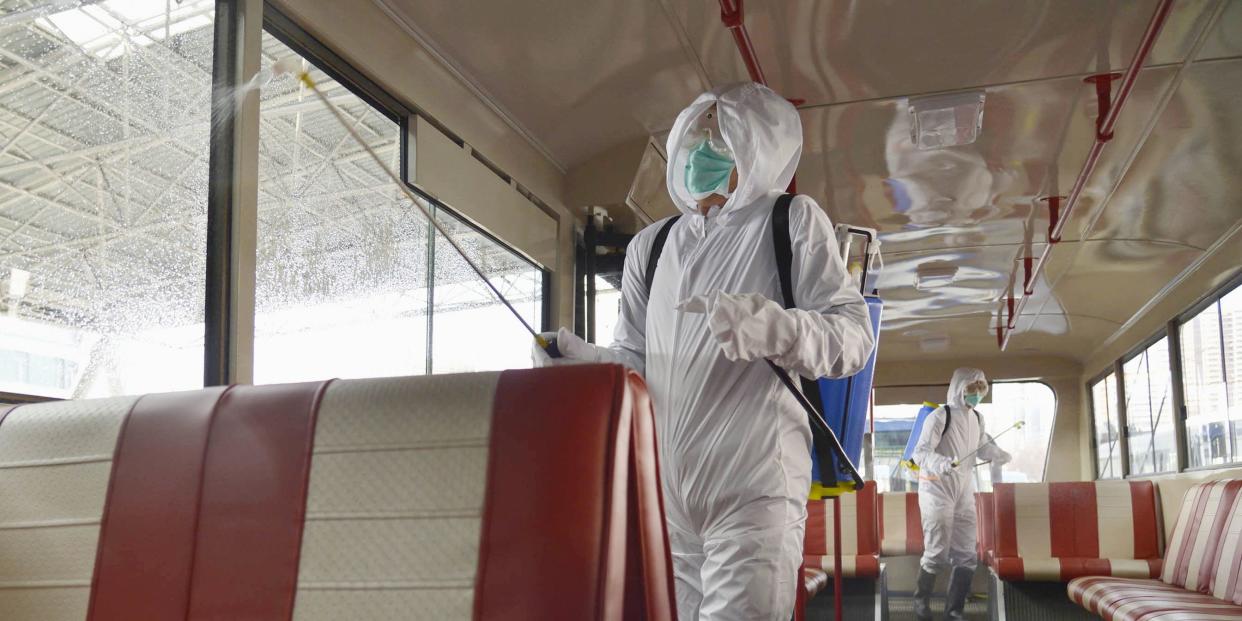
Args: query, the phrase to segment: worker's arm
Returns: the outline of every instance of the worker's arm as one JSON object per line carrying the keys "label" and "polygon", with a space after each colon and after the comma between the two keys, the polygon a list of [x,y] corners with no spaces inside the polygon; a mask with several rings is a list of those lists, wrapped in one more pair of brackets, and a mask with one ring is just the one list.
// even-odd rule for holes
{"label": "worker's arm", "polygon": [[939,445],[945,426],[946,412],[942,405],[925,417],[920,434],[911,456],[912,460],[917,464],[921,472],[935,475],[944,474],[952,468],[952,458],[936,453],[936,449]]}
{"label": "worker's arm", "polygon": [[979,416],[979,446],[977,457],[981,460],[986,461],[990,461],[998,465],[1002,465],[1011,461],[1012,456],[998,446],[990,435],[986,433],[983,417]]}
{"label": "worker's arm", "polygon": [[646,314],[649,295],[644,280],[646,268],[655,237],[665,221],[661,220],[646,227],[631,240],[627,247],[622,279],[620,313],[615,331],[613,344],[605,350],[615,361],[635,370],[641,374],[645,373],[646,335]]}
{"label": "worker's arm", "polygon": [[774,358],[775,363],[807,377],[842,377],[855,374],[865,366],[874,345],[871,321],[865,301],[845,269],[832,224],[822,209],[809,197],[799,195],[792,201],[790,209],[790,231],[793,260],[791,274],[797,308],[785,310],[794,320],[796,335],[788,349]]}

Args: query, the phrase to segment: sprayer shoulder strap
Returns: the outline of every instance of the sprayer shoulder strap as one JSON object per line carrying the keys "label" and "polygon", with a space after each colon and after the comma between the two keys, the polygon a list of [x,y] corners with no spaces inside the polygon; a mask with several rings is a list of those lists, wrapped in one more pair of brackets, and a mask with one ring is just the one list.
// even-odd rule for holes
{"label": "sprayer shoulder strap", "polygon": [[[786,309],[796,308],[796,302],[792,280],[792,244],[790,226],[790,207],[795,194],[787,193],[780,196],[774,203],[771,220],[771,231],[783,306]],[[800,377],[802,391],[822,416],[824,410],[817,380]]]}
{"label": "sprayer shoulder strap", "polygon": [[944,405],[945,413],[945,421],[944,426],[942,430],[942,434],[948,430],[950,426],[951,418],[952,414],[951,407],[947,404]]}
{"label": "sprayer shoulder strap", "polygon": [[669,233],[674,224],[682,217],[678,215],[667,220],[661,227],[654,238],[645,269],[644,281],[649,296],[651,289],[653,283],[658,262]]}

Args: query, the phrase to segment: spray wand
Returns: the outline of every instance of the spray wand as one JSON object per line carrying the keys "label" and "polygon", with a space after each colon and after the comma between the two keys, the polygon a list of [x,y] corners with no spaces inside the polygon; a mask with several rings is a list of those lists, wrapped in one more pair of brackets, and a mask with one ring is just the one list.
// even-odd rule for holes
{"label": "spray wand", "polygon": [[[444,227],[433,216],[430,211],[364,139],[331,101],[322,92],[307,71],[300,71],[297,75],[302,84],[312,91],[354,140],[361,146],[374,162],[421,212],[495,296],[513,315],[532,336],[538,345],[552,358],[559,358],[561,355],[554,340],[550,341],[539,334],[498,289]],[[276,71],[280,71],[282,67],[275,67]]]}
{"label": "spray wand", "polygon": [[977,448],[966,455],[953,461],[951,466],[956,469],[961,463],[974,456],[981,449],[990,444],[994,444],[997,439],[1009,431],[1022,428],[1025,424],[1023,420],[1018,420],[1012,425],[999,433],[995,436],[991,437]]}

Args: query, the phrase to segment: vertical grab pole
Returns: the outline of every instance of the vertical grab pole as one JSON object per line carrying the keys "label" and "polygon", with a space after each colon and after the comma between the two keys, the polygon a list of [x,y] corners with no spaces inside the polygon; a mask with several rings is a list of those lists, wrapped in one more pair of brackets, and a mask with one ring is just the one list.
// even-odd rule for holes
{"label": "vertical grab pole", "polygon": [[835,621],[844,621],[843,610],[842,547],[841,524],[841,512],[840,495],[832,497],[834,521],[833,525],[834,583],[834,605]]}

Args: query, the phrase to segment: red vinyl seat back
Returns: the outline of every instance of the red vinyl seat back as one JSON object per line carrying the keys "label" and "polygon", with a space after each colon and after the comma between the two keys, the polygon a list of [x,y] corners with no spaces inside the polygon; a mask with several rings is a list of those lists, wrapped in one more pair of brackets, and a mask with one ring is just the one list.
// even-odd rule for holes
{"label": "red vinyl seat back", "polygon": [[[879,573],[879,545],[876,489],[874,481],[867,481],[862,490],[840,496],[842,544],[842,575],[848,577],[877,577]],[[808,514],[804,543],[804,563],[807,569],[825,571],[830,573],[834,570],[833,521],[834,500],[829,499],[808,501]]]}
{"label": "red vinyl seat back", "polygon": [[1003,580],[1067,581],[1076,577],[1092,575],[1145,578],[1157,576],[1161,567],[1159,520],[1154,484],[1149,481],[1098,481],[1055,483],[997,483],[994,489],[995,529],[991,563]]}
{"label": "red vinyl seat back", "polygon": [[140,619],[405,619],[413,609],[432,619],[673,619],[671,572],[661,510],[651,408],[641,378],[616,366],[576,366],[527,371],[224,388],[123,399],[20,406],[0,420],[0,525],[29,524],[41,533],[29,541],[0,534],[0,607],[7,621],[64,618],[104,621]]}

